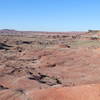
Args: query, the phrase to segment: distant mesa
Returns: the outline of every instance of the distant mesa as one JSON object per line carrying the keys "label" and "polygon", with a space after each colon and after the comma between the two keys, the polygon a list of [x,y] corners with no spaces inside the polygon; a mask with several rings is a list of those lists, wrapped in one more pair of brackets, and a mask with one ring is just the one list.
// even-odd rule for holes
{"label": "distant mesa", "polygon": [[0,29],[0,34],[5,35],[32,35],[36,34],[43,35],[41,34],[45,35],[49,35],[47,34],[54,35],[66,35],[64,34],[69,35],[74,35],[88,33],[86,32],[77,31],[65,32],[54,32],[40,31],[19,31],[12,29],[2,29],[1,31]]}
{"label": "distant mesa", "polygon": [[15,31],[17,30],[9,29],[3,29],[0,31]]}
{"label": "distant mesa", "polygon": [[100,30],[88,30],[88,32],[94,32],[95,33],[100,32]]}

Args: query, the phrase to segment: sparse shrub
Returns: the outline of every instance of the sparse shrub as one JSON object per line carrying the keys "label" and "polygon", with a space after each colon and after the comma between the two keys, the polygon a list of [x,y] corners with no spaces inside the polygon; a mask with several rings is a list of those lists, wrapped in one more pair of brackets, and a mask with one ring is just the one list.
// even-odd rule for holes
{"label": "sparse shrub", "polygon": [[98,40],[99,38],[99,36],[95,35],[91,37],[91,40]]}

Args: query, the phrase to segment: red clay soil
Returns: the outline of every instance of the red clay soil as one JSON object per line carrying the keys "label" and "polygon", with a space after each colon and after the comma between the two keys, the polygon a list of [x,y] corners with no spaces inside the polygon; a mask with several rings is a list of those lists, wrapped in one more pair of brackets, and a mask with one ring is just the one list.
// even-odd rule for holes
{"label": "red clay soil", "polygon": [[99,48],[97,49],[91,49],[91,50],[87,48],[71,49],[67,48],[65,49],[49,49],[39,51],[37,50],[29,51],[25,51],[21,53],[21,55],[16,54],[16,58],[17,62],[13,59],[5,61],[5,66],[1,67],[0,70],[0,100],[100,100],[100,86],[99,84],[95,85],[82,85],[85,84],[89,84],[100,83],[100,66],[99,68],[100,63],[100,59]]}
{"label": "red clay soil", "polygon": [[100,100],[100,85],[96,84],[98,85],[92,85],[80,86],[74,87],[60,88],[55,88],[44,90],[43,90],[37,91],[39,90],[35,91],[32,91],[29,93],[28,94],[32,100]]}
{"label": "red clay soil", "polygon": [[38,90],[22,91],[21,89],[11,90],[6,90],[0,91],[0,100],[100,100],[100,84],[96,84],[94,85],[85,85],[73,87],[69,87],[57,88],[53,88]]}
{"label": "red clay soil", "polygon": [[[34,44],[30,44],[30,42],[25,42],[26,37],[23,38],[25,44],[22,44],[22,37],[13,37],[13,40],[12,38],[7,36],[4,42],[0,44],[0,96],[0,100],[100,100],[100,48],[84,47],[79,47],[73,48],[68,45],[63,44],[53,44],[51,45],[47,44],[47,47],[36,49],[37,43],[39,42],[38,46],[40,47],[40,45],[44,46],[45,44],[44,42],[48,40],[44,40],[44,36],[43,38],[42,36],[43,40],[41,45],[41,41],[37,41],[41,38],[36,38],[36,43],[32,42]],[[59,39],[62,41],[66,37]],[[68,42],[64,40],[66,44]],[[35,41],[34,37],[32,39]],[[12,43],[12,46],[8,46],[11,45]],[[2,36],[1,39],[3,39]],[[45,39],[47,39],[46,36]],[[15,39],[17,38],[18,40]]]}

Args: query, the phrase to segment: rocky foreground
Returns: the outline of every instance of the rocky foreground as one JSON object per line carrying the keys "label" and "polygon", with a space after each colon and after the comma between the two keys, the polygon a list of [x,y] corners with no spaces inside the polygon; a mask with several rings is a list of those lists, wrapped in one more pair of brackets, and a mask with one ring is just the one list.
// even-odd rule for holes
{"label": "rocky foreground", "polygon": [[100,46],[99,33],[97,33],[98,37],[94,37],[94,34],[90,33],[85,33],[83,34],[75,34],[73,35],[65,34],[49,35],[51,34],[45,35],[21,35],[4,35],[0,34],[0,100],[100,100],[100,84],[99,86],[100,80],[100,50]]}

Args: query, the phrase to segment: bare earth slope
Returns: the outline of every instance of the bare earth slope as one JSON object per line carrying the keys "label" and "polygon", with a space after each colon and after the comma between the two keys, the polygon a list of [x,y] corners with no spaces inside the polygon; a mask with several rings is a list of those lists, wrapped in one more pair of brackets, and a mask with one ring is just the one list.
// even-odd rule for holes
{"label": "bare earth slope", "polygon": [[56,88],[45,89],[39,90],[26,91],[18,90],[6,90],[0,91],[0,99],[3,100],[100,100],[100,85],[98,84],[96,85],[87,85],[72,87]]}
{"label": "bare earth slope", "polygon": [[100,80],[100,47],[99,32],[96,37],[95,39],[93,33],[76,33],[78,32],[69,35],[64,33],[62,34],[58,33],[54,35],[51,35],[51,33],[46,34],[42,33],[41,34],[43,35],[37,34],[25,35],[26,33],[23,35],[15,35],[16,33],[14,35],[10,34],[7,35],[7,32],[11,32],[16,30],[2,30],[3,32],[7,31],[5,35],[1,34],[0,37],[0,100],[100,100],[100,93],[99,95],[100,89],[100,84],[99,86]]}

